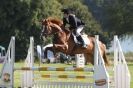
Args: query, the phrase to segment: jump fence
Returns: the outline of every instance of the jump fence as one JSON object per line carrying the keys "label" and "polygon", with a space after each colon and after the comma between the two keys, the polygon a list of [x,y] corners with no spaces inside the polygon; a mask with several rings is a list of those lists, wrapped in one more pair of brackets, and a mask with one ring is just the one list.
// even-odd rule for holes
{"label": "jump fence", "polygon": [[[34,66],[34,41],[33,37],[30,37],[30,45],[28,51],[27,58],[26,56],[24,67],[18,68],[19,67],[14,67],[15,55],[15,37],[12,37],[7,51],[6,58],[3,63],[3,65],[0,76],[0,87],[3,87],[14,88],[14,71],[18,70],[22,70],[23,72],[21,78],[21,85],[19,85],[23,88],[64,88],[110,88],[110,78],[105,66],[101,53],[99,46],[99,40],[98,36],[95,36],[95,40],[94,61],[94,67],[92,68],[85,67],[83,68],[65,67],[67,68],[59,67],[38,67]],[[115,47],[114,54],[114,87],[112,88],[130,88],[130,75],[122,50],[118,39],[116,35],[114,38],[114,49]],[[47,78],[52,78],[52,77],[57,79],[60,78],[69,78],[84,79],[91,78],[94,80],[93,83],[89,82],[89,80],[88,79],[88,83],[78,82],[59,82],[41,81],[36,81],[35,78],[35,71],[57,71],[55,72],[62,71],[67,72],[71,71],[75,71],[80,72],[78,71],[87,72],[91,72],[94,74],[91,76],[87,76],[65,75],[49,75],[51,74],[45,75],[47,74],[41,75],[40,73],[40,77]],[[77,54],[77,56],[82,56],[82,54]]]}

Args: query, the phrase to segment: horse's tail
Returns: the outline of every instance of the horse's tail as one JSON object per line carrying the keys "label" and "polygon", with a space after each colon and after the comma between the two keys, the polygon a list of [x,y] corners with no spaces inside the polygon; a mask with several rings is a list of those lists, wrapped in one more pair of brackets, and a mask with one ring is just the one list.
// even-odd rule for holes
{"label": "horse's tail", "polygon": [[108,59],[106,55],[106,52],[103,53],[103,57],[105,64],[105,66],[109,66],[110,64]]}
{"label": "horse's tail", "polygon": [[[106,48],[105,43],[104,45],[101,41],[101,45],[102,47],[101,48],[103,52],[102,53],[103,58],[105,63],[105,66],[109,66],[110,64],[109,59],[107,57],[106,52]],[[95,44],[95,38],[94,37],[90,37],[90,38],[92,42],[94,46]],[[89,39],[89,36],[88,37]]]}

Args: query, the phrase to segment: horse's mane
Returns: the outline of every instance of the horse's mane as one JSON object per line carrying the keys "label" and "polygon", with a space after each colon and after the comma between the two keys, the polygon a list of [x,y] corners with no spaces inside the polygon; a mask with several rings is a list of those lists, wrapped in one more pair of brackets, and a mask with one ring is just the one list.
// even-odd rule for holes
{"label": "horse's mane", "polygon": [[46,19],[55,24],[56,24],[61,27],[63,25],[63,21],[57,18],[49,17]]}
{"label": "horse's mane", "polygon": [[56,24],[61,27],[64,32],[68,34],[69,33],[70,33],[69,29],[64,27],[63,22],[62,20],[58,18],[48,17],[47,20],[55,24]]}

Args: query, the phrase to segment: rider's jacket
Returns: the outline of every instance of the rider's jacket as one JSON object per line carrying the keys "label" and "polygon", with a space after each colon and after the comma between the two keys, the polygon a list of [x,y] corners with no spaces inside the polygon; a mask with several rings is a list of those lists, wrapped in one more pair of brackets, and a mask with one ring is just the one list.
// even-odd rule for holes
{"label": "rider's jacket", "polygon": [[63,23],[65,27],[67,23],[68,24],[70,25],[70,29],[73,30],[71,29],[76,29],[80,26],[85,24],[84,23],[74,15],[72,14],[70,14],[67,18],[63,18]]}

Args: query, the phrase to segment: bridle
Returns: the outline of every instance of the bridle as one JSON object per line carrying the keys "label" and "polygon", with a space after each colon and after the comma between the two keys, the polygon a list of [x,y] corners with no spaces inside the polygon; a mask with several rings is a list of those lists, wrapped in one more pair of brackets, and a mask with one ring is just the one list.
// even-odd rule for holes
{"label": "bridle", "polygon": [[[63,32],[61,28],[61,27],[54,23],[50,22],[47,23],[43,24],[42,25],[42,29],[41,36],[43,36],[47,37],[49,35],[54,35],[58,33],[59,32]],[[52,29],[59,29],[54,31]]]}

